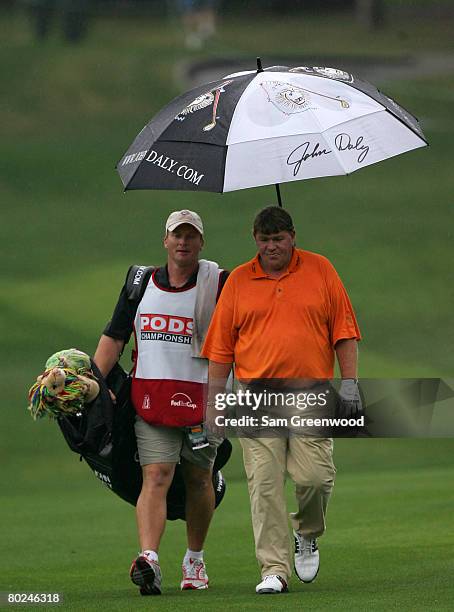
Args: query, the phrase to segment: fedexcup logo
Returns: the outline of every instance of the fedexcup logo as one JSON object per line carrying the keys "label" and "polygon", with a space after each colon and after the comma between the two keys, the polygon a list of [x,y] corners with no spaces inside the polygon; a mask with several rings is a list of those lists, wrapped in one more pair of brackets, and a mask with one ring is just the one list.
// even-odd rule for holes
{"label": "fedexcup logo", "polygon": [[197,406],[193,401],[187,394],[180,392],[174,394],[171,398],[170,405],[173,407],[186,407],[191,408],[195,410]]}

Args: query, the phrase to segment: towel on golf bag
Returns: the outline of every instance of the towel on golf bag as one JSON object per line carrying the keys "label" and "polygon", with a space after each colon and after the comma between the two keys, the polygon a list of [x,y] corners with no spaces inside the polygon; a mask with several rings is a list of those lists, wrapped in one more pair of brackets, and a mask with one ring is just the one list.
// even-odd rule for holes
{"label": "towel on golf bag", "polygon": [[[58,424],[69,447],[83,458],[99,480],[125,501],[135,506],[141,490],[142,482],[142,472],[139,462],[134,428],[135,411],[130,401],[130,389],[131,379],[119,364],[115,365],[105,381],[95,363],[91,361],[93,372],[99,382],[100,392],[97,398],[76,415],[61,415],[58,419]],[[177,465],[172,483],[167,496],[167,516],[168,520],[185,519],[185,487],[181,467]],[[232,447],[228,440],[224,440],[219,447],[213,470],[213,484],[215,492],[215,507],[220,504],[224,496],[226,488],[225,480],[220,470],[230,458]],[[117,401],[114,406],[108,389],[114,391]]]}

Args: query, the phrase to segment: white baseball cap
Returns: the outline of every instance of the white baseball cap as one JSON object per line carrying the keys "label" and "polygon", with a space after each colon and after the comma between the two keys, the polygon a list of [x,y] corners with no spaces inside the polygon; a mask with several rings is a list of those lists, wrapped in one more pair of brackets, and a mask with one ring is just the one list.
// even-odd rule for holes
{"label": "white baseball cap", "polygon": [[175,211],[170,214],[166,222],[165,228],[166,232],[175,230],[179,225],[185,224],[189,224],[193,226],[203,236],[203,224],[201,219],[199,215],[193,211],[187,210],[181,210],[179,211]]}

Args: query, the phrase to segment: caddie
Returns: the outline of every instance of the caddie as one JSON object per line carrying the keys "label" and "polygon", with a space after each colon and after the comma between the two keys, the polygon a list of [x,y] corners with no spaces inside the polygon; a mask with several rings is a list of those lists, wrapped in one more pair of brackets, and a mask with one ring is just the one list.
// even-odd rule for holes
{"label": "caddie", "polygon": [[207,589],[208,581],[203,554],[203,548],[214,508],[214,492],[212,482],[212,469],[220,439],[202,429],[204,390],[207,380],[207,360],[200,357],[200,351],[216,302],[228,274],[215,263],[199,258],[204,242],[204,228],[200,216],[193,211],[181,210],[170,213],[165,225],[164,247],[167,251],[167,264],[154,269],[139,304],[131,304],[124,285],[111,319],[101,337],[93,360],[105,377],[117,361],[132,333],[136,342],[131,397],[137,414],[135,428],[140,462],[143,474],[143,484],[136,508],[140,552],[130,568],[130,577],[144,595],[161,594],[161,573],[158,554],[166,520],[166,497],[177,463],[181,462],[186,488],[187,549],[183,559],[181,589]]}

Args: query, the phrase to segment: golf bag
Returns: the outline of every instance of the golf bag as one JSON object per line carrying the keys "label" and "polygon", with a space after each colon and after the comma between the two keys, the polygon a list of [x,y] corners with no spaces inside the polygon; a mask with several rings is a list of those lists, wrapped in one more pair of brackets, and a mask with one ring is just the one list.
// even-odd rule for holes
{"label": "golf bag", "polygon": [[[84,459],[98,479],[124,500],[135,506],[142,487],[142,472],[139,462],[134,427],[136,413],[130,399],[131,378],[117,362],[105,380],[92,360],[92,368],[100,386],[100,392],[97,398],[78,415],[59,417],[58,423],[69,447]],[[154,268],[153,266],[133,265],[128,270],[125,283],[129,301],[137,307],[143,295]],[[181,468],[178,464],[167,497],[167,519],[172,520],[185,519],[185,487]],[[230,457],[232,450],[231,443],[225,439],[219,447],[213,469],[213,484],[215,492],[215,507],[220,504],[225,494],[226,484],[220,469],[226,464]],[[112,401],[109,391],[110,388],[116,396],[116,405]]]}
{"label": "golf bag", "polygon": [[[99,382],[100,390],[98,397],[79,414],[58,417],[58,424],[70,449],[80,455],[80,460],[84,459],[99,480],[121,498],[135,506],[142,487],[142,472],[139,462],[134,427],[135,411],[130,401],[130,377],[117,363],[105,381],[92,360],[92,369]],[[172,483],[167,496],[167,516],[168,520],[185,519],[185,487],[181,467],[177,465]],[[213,470],[213,485],[215,492],[215,507],[220,504],[224,496],[226,488],[225,480],[220,470],[229,460],[232,450],[231,443],[225,439],[219,447]],[[114,405],[110,396],[109,389],[113,391],[118,402]]]}

